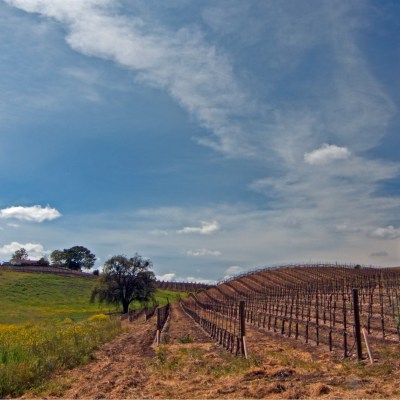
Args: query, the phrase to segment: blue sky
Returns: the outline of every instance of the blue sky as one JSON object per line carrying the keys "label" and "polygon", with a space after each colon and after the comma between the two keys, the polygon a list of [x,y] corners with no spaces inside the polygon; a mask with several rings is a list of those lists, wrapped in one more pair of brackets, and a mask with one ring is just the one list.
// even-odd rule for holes
{"label": "blue sky", "polygon": [[138,253],[152,260],[157,276],[182,280],[214,280],[251,268],[287,262],[334,261],[389,266],[400,265],[400,161],[399,157],[400,51],[400,3],[396,1],[310,1],[176,0],[162,1],[72,0],[1,0],[0,5],[0,130],[0,260],[7,261],[14,250],[25,246],[32,258],[75,245],[85,245],[98,256],[98,268],[112,255]]}

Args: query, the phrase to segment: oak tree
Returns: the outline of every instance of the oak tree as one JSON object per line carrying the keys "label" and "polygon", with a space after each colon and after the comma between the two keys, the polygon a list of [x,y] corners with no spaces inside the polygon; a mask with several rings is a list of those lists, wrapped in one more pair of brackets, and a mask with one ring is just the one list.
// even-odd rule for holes
{"label": "oak tree", "polygon": [[154,294],[156,287],[156,279],[154,273],[150,270],[152,267],[152,261],[143,258],[137,254],[131,258],[121,255],[115,256],[106,261],[103,268],[103,272],[100,277],[98,284],[92,291],[91,302],[97,298],[100,302],[112,303],[117,305],[121,303],[124,314],[128,312],[130,304],[135,301],[146,302],[154,298]]}
{"label": "oak tree", "polygon": [[90,250],[83,246],[74,246],[68,249],[60,250],[54,250],[50,255],[51,260],[53,264],[57,264],[70,269],[77,270],[86,269],[90,269],[95,265],[96,257]]}
{"label": "oak tree", "polygon": [[26,249],[24,248],[20,248],[14,252],[10,260],[11,263],[19,263],[28,259],[28,253]]}

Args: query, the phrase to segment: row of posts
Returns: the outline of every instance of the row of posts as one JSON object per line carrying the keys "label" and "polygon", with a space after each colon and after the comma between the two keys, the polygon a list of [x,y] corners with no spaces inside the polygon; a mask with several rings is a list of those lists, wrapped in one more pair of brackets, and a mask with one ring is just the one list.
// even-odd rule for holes
{"label": "row of posts", "polygon": [[[353,303],[354,307],[353,312],[354,316],[355,336],[356,345],[357,351],[357,359],[362,361],[362,352],[361,325],[360,321],[359,298],[358,288],[353,288]],[[247,360],[248,356],[246,338],[245,315],[245,301],[240,301],[239,306],[239,317],[240,329],[239,331],[241,347],[241,352]],[[368,353],[371,363],[373,362],[372,354],[370,350],[366,333],[363,328],[363,333],[367,348]],[[344,355],[347,356],[347,354]]]}

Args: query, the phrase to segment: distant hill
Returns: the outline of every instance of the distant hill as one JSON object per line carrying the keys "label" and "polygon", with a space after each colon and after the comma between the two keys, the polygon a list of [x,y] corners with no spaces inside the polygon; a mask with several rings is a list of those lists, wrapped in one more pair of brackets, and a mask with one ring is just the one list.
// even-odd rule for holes
{"label": "distant hill", "polygon": [[[115,311],[115,307],[111,305],[105,305],[91,304],[89,300],[91,292],[96,282],[96,278],[90,279],[84,276],[47,273],[24,273],[13,271],[0,270],[0,324],[22,323],[29,321],[35,321],[58,320],[66,318],[77,319],[85,318],[92,314],[111,311]],[[165,304],[168,300],[173,301],[180,295],[185,297],[185,293],[176,292],[165,290],[159,290],[156,295],[157,301],[161,304]]]}
{"label": "distant hill", "polygon": [[13,271],[18,272],[39,273],[54,274],[59,275],[72,276],[93,277],[94,274],[61,267],[55,266],[42,266],[38,265],[26,264],[14,265],[10,263],[3,263],[0,267],[0,271]]}

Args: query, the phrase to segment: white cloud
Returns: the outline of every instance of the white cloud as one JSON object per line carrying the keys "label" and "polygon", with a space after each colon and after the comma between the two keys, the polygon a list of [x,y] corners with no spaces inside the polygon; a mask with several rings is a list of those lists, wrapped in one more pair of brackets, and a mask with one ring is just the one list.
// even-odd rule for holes
{"label": "white cloud", "polygon": [[321,165],[326,164],[332,161],[339,160],[343,160],[349,158],[351,153],[346,147],[340,147],[333,145],[323,144],[320,148],[313,151],[309,153],[304,153],[304,160],[307,164],[314,165]]}
{"label": "white cloud", "polygon": [[360,232],[360,228],[353,226],[348,226],[347,224],[343,223],[344,224],[339,224],[334,226],[334,231],[340,233],[353,233]]}
{"label": "white cloud", "polygon": [[179,280],[176,281],[183,282],[188,282],[199,283],[210,284],[214,284],[217,282],[214,280],[201,278],[197,277],[189,276],[188,277],[179,279]]}
{"label": "white cloud", "polygon": [[34,259],[38,259],[40,258],[46,253],[44,248],[43,245],[36,243],[25,243],[25,244],[17,242],[12,242],[12,243],[4,245],[0,247],[0,254],[10,256],[17,250],[24,248],[28,251],[29,257],[31,257]]}
{"label": "white cloud", "polygon": [[7,223],[7,226],[14,228],[19,228],[20,225],[15,223]]}
{"label": "white cloud", "polygon": [[201,226],[199,227],[185,227],[177,231],[180,234],[187,234],[196,233],[204,235],[206,235],[214,233],[218,231],[220,227],[218,222],[216,221],[201,221]]}
{"label": "white cloud", "polygon": [[55,19],[65,24],[68,28],[67,42],[75,50],[83,54],[114,61],[124,67],[136,72],[137,81],[166,90],[179,104],[196,117],[200,124],[214,133],[218,142],[213,145],[223,151],[237,153],[246,152],[246,143],[239,147],[235,146],[235,136],[242,136],[243,130],[229,121],[244,115],[252,109],[251,101],[235,78],[227,56],[206,41],[203,34],[195,27],[184,27],[174,31],[165,29],[159,24],[151,27],[146,20],[139,18],[126,18],[116,13],[116,1],[96,0],[76,2],[41,0],[6,0],[7,3],[28,12],[35,12]]}
{"label": "white cloud", "polygon": [[376,238],[384,240],[393,240],[399,238],[400,238],[400,229],[393,228],[395,227],[391,225],[390,225],[386,227],[379,227],[375,229],[368,232],[368,236],[372,238]]}
{"label": "white cloud", "polygon": [[[384,128],[395,111],[395,107],[369,70],[366,58],[358,47],[357,17],[362,7],[355,3],[337,4],[297,2],[261,2],[250,7],[239,1],[221,1],[204,8],[202,14],[205,21],[215,30],[215,34],[236,34],[235,39],[253,42],[252,47],[259,49],[267,79],[260,84],[258,78],[247,71],[243,72],[232,61],[232,54],[210,42],[209,35],[191,22],[176,29],[166,28],[155,6],[138,4],[135,16],[127,17],[118,12],[123,8],[114,0],[93,0],[68,2],[61,0],[5,0],[8,4],[31,13],[38,13],[57,20],[66,27],[66,42],[75,50],[86,55],[114,61],[119,65],[135,72],[137,81],[164,90],[200,122],[214,136],[201,138],[197,141],[229,155],[254,156],[265,159],[267,152],[271,163],[272,154],[285,157],[287,162],[304,157],[305,152],[325,140],[326,133],[355,150],[370,148],[376,145],[385,132]],[[313,50],[324,59],[332,60],[324,68],[324,79],[308,79],[299,94],[296,90],[299,82],[296,68],[300,65],[302,75],[304,66]],[[69,68],[66,72],[82,80],[89,80],[88,73]],[[282,90],[295,89],[289,101],[274,95]],[[254,89],[265,88],[264,92],[251,95],[253,88],[247,89],[253,80]],[[258,94],[264,99],[263,104],[256,100]],[[244,76],[250,78],[243,83],[239,78]],[[247,20],[252,20],[252,27],[248,26]]]}
{"label": "white cloud", "polygon": [[231,266],[225,270],[225,274],[224,279],[231,278],[229,277],[235,276],[243,272],[244,271],[242,267],[238,266]]}
{"label": "white cloud", "polygon": [[156,278],[157,280],[162,281],[170,281],[174,280],[174,279],[176,275],[175,273],[166,273],[168,274],[161,275],[157,275]]}
{"label": "white cloud", "polygon": [[[238,209],[236,214],[197,211],[196,217],[192,217],[193,210],[165,209],[143,211],[139,223],[142,230],[128,233],[115,229],[115,243],[124,242],[128,251],[133,236],[141,246],[166,252],[171,248],[170,259],[182,249],[216,246],[228,258],[218,271],[233,263],[244,265],[314,257],[341,257],[348,260],[367,256],[364,235],[333,235],[332,226],[338,232],[368,232],[372,227],[385,226],[387,215],[399,215],[400,203],[398,197],[378,195],[377,186],[385,180],[398,176],[398,165],[356,157],[365,150],[374,148],[388,131],[388,123],[396,110],[369,67],[369,60],[359,48],[359,2],[332,3],[328,2],[257,2],[268,9],[251,25],[253,43],[259,52],[265,78],[261,84],[251,67],[245,71],[240,69],[243,59],[236,64],[231,61],[235,56],[211,44],[211,35],[202,34],[199,27],[192,25],[175,30],[146,14],[142,17],[121,17],[115,1],[10,0],[6,2],[29,12],[37,12],[63,23],[69,46],[83,54],[113,61],[136,74],[136,81],[164,90],[214,135],[201,141],[228,155],[256,155],[262,170],[268,170],[268,177],[253,182],[252,188],[267,195],[266,212]],[[242,38],[249,39],[248,22],[245,13],[257,6],[246,6],[239,0],[240,12],[231,5],[227,20],[226,2],[215,2],[220,17],[212,10],[216,32],[221,29],[220,24],[229,25],[229,35],[245,32]],[[209,220],[199,226],[186,226],[177,232],[183,234],[194,233],[203,234],[216,232],[220,227],[211,223],[214,217],[225,227],[215,242],[198,245],[190,235],[176,239],[173,234],[183,221]],[[300,65],[304,77],[304,66],[310,62],[310,54],[315,54],[315,59],[329,60],[319,82],[318,74],[310,73],[304,82],[299,82],[295,66]],[[63,71],[87,84],[97,84],[81,71],[72,69]],[[256,83],[250,91],[263,103],[256,105],[244,88],[253,78]],[[397,236],[397,230],[382,233],[371,230],[374,239]],[[334,164],[334,168],[314,168],[309,166]],[[291,93],[290,100],[274,94],[287,92]],[[110,236],[108,230],[103,233],[103,241],[108,243]],[[250,78],[245,85],[238,81],[238,76]],[[240,249],[232,249],[232,243],[241,243]],[[98,225],[94,224],[93,237],[97,237]],[[245,29],[237,30],[238,19]],[[301,216],[301,220],[294,218],[290,219],[288,215]],[[320,145],[324,143],[340,143],[341,147],[330,144]],[[167,220],[164,227],[157,220]],[[390,254],[400,254],[391,247]],[[156,235],[165,236],[161,241]]]}
{"label": "white cloud", "polygon": [[219,251],[215,250],[211,250],[203,248],[202,249],[190,250],[189,250],[185,253],[190,256],[196,257],[211,256],[220,256],[222,253]]}
{"label": "white cloud", "polygon": [[27,221],[42,222],[48,220],[53,220],[62,216],[59,211],[55,209],[48,206],[44,207],[37,205],[34,206],[27,207],[19,206],[14,206],[0,210],[0,218],[7,219],[17,219],[23,221]]}

